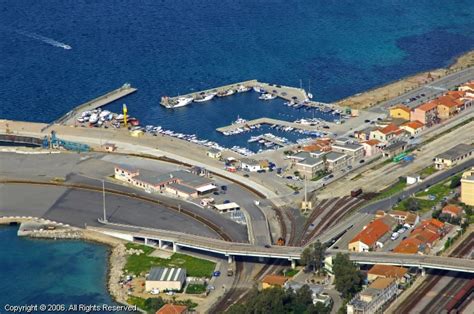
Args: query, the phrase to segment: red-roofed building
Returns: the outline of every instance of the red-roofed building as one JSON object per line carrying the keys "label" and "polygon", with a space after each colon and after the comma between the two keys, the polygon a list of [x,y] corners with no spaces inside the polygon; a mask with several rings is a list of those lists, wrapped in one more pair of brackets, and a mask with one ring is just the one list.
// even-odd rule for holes
{"label": "red-roofed building", "polygon": [[390,117],[398,119],[410,120],[410,117],[411,111],[409,107],[400,104],[389,109],[389,111]]}
{"label": "red-roofed building", "polygon": [[434,100],[437,104],[438,117],[443,120],[448,119],[457,113],[458,109],[458,107],[464,104],[463,100],[457,99],[456,100],[451,97],[444,95],[446,96],[441,96]]}
{"label": "red-roofed building", "polygon": [[370,132],[370,139],[375,139],[385,143],[387,143],[403,135],[404,131],[400,129],[397,125],[396,125],[392,123],[384,127],[376,129]]}
{"label": "red-roofed building", "polygon": [[463,210],[461,206],[453,205],[454,204],[449,204],[442,208],[442,214],[446,214],[451,216],[452,217],[460,217],[462,214]]}
{"label": "red-roofed building", "polygon": [[381,146],[382,146],[382,142],[379,142],[381,141],[374,139],[372,139],[361,143],[364,148],[364,152],[365,156],[370,157],[376,155],[382,151]]}
{"label": "red-roofed building", "polygon": [[469,81],[471,82],[468,82],[462,85],[458,88],[459,91],[474,92],[474,81]]}
{"label": "red-roofed building", "polygon": [[349,251],[361,252],[368,251],[377,247],[383,247],[383,241],[381,240],[384,236],[388,234],[391,229],[391,227],[384,222],[382,217],[373,221],[369,224],[359,233],[350,241],[348,247]]}
{"label": "red-roofed building", "polygon": [[158,314],[185,314],[189,313],[187,306],[181,305],[177,305],[168,303],[164,305],[155,313]]}
{"label": "red-roofed building", "polygon": [[425,103],[419,106],[413,110],[410,119],[411,121],[415,121],[417,120],[424,124],[425,125],[430,126],[437,122],[437,114],[438,116],[437,108],[438,106],[436,102],[432,101],[431,102]]}
{"label": "red-roofed building", "polygon": [[401,125],[400,128],[411,134],[413,136],[414,136],[420,133],[424,128],[424,124],[421,122],[417,120],[413,121],[407,122]]}
{"label": "red-roofed building", "polygon": [[418,239],[411,237],[401,241],[399,245],[393,249],[394,254],[395,253],[410,254],[416,254],[419,252],[424,253],[425,250],[423,242]]}

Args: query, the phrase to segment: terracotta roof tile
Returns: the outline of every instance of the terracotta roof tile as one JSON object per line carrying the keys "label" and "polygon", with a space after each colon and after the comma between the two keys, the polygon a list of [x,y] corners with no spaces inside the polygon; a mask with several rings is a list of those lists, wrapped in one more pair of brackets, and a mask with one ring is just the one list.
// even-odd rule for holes
{"label": "terracotta roof tile", "polygon": [[449,204],[444,207],[443,207],[442,211],[443,213],[447,213],[458,216],[462,213],[462,207],[456,205],[450,204]]}
{"label": "terracotta roof tile", "polygon": [[276,285],[283,286],[288,279],[288,278],[284,276],[274,275],[268,275],[263,278],[262,283],[265,283],[271,285]]}
{"label": "terracotta roof tile", "polygon": [[156,313],[157,314],[179,314],[183,313],[187,310],[187,306],[170,304],[171,303],[167,303],[159,309]]}
{"label": "terracotta roof tile", "polygon": [[369,224],[366,228],[357,234],[349,243],[353,243],[359,241],[369,246],[372,246],[379,239],[390,230],[390,227],[383,222],[381,218],[375,220]]}
{"label": "terracotta roof tile", "polygon": [[404,126],[405,126],[415,130],[423,127],[424,125],[423,123],[417,120],[412,121],[408,122],[407,122],[401,125]]}
{"label": "terracotta roof tile", "polygon": [[414,109],[416,110],[425,111],[429,111],[434,109],[437,108],[437,103],[432,101],[431,102],[425,103],[421,105]]}
{"label": "terracotta roof tile", "polygon": [[368,274],[373,275],[383,276],[393,278],[401,278],[407,273],[407,269],[402,267],[397,266],[387,265],[375,264],[368,272]]}

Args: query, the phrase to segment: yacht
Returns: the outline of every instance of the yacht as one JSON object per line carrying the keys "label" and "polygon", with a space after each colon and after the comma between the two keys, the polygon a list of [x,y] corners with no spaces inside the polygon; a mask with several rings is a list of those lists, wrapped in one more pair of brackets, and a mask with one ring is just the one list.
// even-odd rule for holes
{"label": "yacht", "polygon": [[270,93],[266,93],[262,94],[260,97],[259,95],[259,99],[264,100],[271,100],[276,98],[277,96]]}
{"label": "yacht", "polygon": [[191,97],[181,97],[179,98],[178,98],[175,104],[170,107],[172,108],[176,108],[185,106],[189,104],[193,101],[193,98]]}
{"label": "yacht", "polygon": [[211,100],[215,97],[217,93],[209,93],[211,94],[206,94],[199,98],[195,98],[194,101],[195,102],[199,103],[201,102],[205,102]]}
{"label": "yacht", "polygon": [[239,117],[238,118],[236,121],[232,122],[232,124],[242,124],[247,122],[247,120]]}

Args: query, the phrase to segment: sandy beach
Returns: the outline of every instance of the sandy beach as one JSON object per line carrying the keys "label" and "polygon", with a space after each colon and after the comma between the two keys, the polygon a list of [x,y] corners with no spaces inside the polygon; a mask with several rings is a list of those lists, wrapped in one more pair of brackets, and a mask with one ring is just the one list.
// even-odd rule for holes
{"label": "sandy beach", "polygon": [[473,50],[457,58],[455,62],[448,67],[420,73],[416,75],[408,77],[368,91],[354,95],[336,102],[335,104],[344,107],[350,107],[354,109],[362,109],[374,106],[381,102],[398,96],[411,90],[452,73],[469,67],[474,66],[474,50]]}

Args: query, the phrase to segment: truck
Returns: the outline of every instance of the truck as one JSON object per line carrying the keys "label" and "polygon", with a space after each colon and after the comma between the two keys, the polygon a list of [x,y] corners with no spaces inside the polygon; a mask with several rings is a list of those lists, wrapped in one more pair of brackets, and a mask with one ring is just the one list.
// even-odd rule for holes
{"label": "truck", "polygon": [[351,197],[356,197],[362,194],[362,192],[363,192],[361,188],[358,189],[354,190],[353,189],[350,193]]}
{"label": "truck", "polygon": [[227,276],[233,276],[234,272],[232,268],[229,268],[227,271]]}

